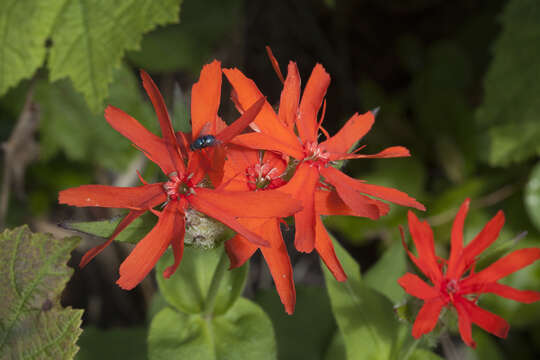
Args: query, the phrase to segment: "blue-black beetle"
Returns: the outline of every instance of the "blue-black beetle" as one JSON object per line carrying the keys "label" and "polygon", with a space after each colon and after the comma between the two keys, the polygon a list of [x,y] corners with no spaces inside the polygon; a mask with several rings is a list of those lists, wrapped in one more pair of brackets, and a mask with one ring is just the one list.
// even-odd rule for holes
{"label": "blue-black beetle", "polygon": [[202,149],[217,144],[218,141],[214,135],[202,135],[197,138],[191,143],[190,147],[193,151]]}

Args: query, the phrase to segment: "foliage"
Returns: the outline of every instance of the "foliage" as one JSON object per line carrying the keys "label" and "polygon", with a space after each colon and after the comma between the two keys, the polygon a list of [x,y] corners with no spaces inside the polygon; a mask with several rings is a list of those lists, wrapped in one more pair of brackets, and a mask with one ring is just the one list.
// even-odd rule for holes
{"label": "foliage", "polygon": [[60,302],[60,295],[74,270],[65,266],[72,250],[77,246],[79,239],[75,237],[58,240],[49,235],[31,232],[26,225],[12,230],[5,230],[0,236],[0,275],[0,292],[2,296],[2,305],[0,309],[0,357],[5,358],[22,359],[39,358],[72,359],[78,349],[75,343],[81,332],[80,328],[82,311],[61,307]]}

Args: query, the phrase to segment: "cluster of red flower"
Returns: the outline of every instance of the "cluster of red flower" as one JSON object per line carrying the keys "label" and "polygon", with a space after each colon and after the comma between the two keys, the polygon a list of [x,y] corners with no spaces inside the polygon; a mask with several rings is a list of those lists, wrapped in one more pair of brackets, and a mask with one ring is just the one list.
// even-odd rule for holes
{"label": "cluster of red flower", "polygon": [[[375,198],[422,210],[424,206],[406,194],[397,190],[371,184],[349,177],[332,165],[337,161],[349,159],[404,157],[411,155],[405,147],[394,146],[372,155],[358,153],[363,147],[350,151],[371,128],[377,111],[353,115],[339,132],[331,137],[322,126],[325,109],[324,98],[331,78],[320,63],[315,66],[302,94],[299,74],[295,62],[289,62],[287,78],[283,78],[272,56],[273,62],[283,83],[278,114],[274,111],[254,83],[237,69],[222,69],[220,63],[215,61],[205,66],[192,90],[191,115],[192,133],[174,132],[164,101],[152,79],[141,70],[143,85],[153,103],[163,135],[159,138],[121,110],[110,106],[105,110],[105,117],[111,126],[134,143],[147,157],[161,168],[169,181],[149,184],[141,178],[143,186],[123,188],[99,185],[87,185],[62,191],[59,196],[60,203],[76,206],[91,206],[123,208],[130,210],[106,242],[86,253],[81,262],[82,267],[111,243],[117,234],[146,211],[152,211],[158,218],[157,224],[136,246],[120,267],[119,287],[132,290],[149,272],[170,244],[175,256],[175,262],[162,275],[169,278],[179,265],[183,253],[186,209],[193,208],[227,225],[238,234],[224,244],[233,268],[242,265],[259,248],[269,267],[281,300],[289,314],[294,313],[295,291],[291,264],[279,226],[283,217],[294,216],[296,229],[294,242],[297,250],[303,252],[316,251],[338,281],[346,281],[346,275],[335,253],[331,239],[321,220],[321,215],[348,215],[377,219],[389,212],[389,206]],[[509,295],[503,285],[494,283],[498,278],[480,273],[470,277],[460,289],[460,277],[471,265],[486,242],[472,250],[459,248],[453,234],[451,263],[452,273],[443,278],[432,251],[433,241],[423,228],[412,221],[411,230],[420,255],[418,259],[411,257],[437,287],[434,291],[411,274],[405,276],[399,281],[408,292],[427,301],[417,320],[414,334],[419,336],[431,330],[442,306],[452,303],[462,318],[468,318],[459,329],[469,327],[471,321],[491,331],[493,319],[471,311],[475,305],[469,300],[462,300],[461,294],[488,291]],[[227,126],[218,115],[223,73],[234,88],[232,99],[241,114],[240,118]],[[456,284],[455,298],[440,285]],[[477,285],[487,276],[494,285],[486,289]],[[512,298],[524,301],[516,292]],[[327,138],[319,143],[320,132]],[[160,212],[154,208],[165,203]],[[502,331],[492,331],[500,337]],[[253,131],[243,132],[249,126]],[[469,339],[463,329],[464,339]]]}

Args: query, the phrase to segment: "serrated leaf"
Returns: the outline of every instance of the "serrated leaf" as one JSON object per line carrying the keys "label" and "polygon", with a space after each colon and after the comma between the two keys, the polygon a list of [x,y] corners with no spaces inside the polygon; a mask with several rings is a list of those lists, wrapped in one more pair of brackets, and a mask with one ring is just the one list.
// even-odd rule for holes
{"label": "serrated leaf", "polygon": [[397,338],[397,332],[399,324],[395,318],[392,303],[384,296],[368,286],[362,281],[359,266],[354,260],[335,240],[336,253],[348,277],[348,281],[342,282],[336,281],[330,272],[323,266],[326,285],[331,302],[331,307],[344,340],[348,359],[388,359],[392,352]]}
{"label": "serrated leaf", "polygon": [[[140,152],[132,146],[129,141],[110,127],[102,114],[94,114],[88,108],[82,96],[76,92],[67,79],[51,84],[45,81],[38,82],[35,92],[35,98],[41,109],[41,119],[40,128],[42,157],[47,160],[62,150],[70,160],[79,161],[88,161],[116,171],[126,168],[132,158]],[[143,101],[139,89],[138,81],[129,69],[122,67],[115,72],[114,80],[108,102],[122,109],[138,120],[150,130],[156,129],[157,122],[148,101]]]}
{"label": "serrated leaf", "polygon": [[[121,242],[136,243],[144,237],[155,225],[157,221],[157,217],[151,213],[147,212],[135,220],[116,236],[115,240]],[[68,222],[62,223],[62,227],[72,230],[79,231],[86,234],[106,238],[110,236],[120,221],[122,217],[116,217],[114,218],[100,221],[80,222]]]}
{"label": "serrated leaf", "polygon": [[40,67],[44,60],[46,52],[45,43],[46,39],[49,35],[55,20],[65,0],[52,0],[48,1],[32,0],[21,1],[17,0],[10,0],[2,3],[2,10],[0,14],[0,95],[4,94],[10,87],[15,85],[21,80],[29,77]]}
{"label": "serrated leaf", "polygon": [[524,196],[525,198],[525,206],[528,214],[531,220],[538,230],[540,230],[540,162],[535,165],[530,175],[528,182],[525,188]]}
{"label": "serrated leaf", "polygon": [[483,105],[478,109],[477,118],[482,128],[483,133],[489,134],[489,160],[491,164],[504,166],[514,162],[520,162],[540,153],[540,124],[538,116],[540,112],[540,100],[537,95],[540,91],[540,84],[537,80],[540,76],[540,21],[540,8],[535,0],[513,0],[508,2],[501,17],[503,28],[494,48],[494,57],[484,81],[485,95]]}
{"label": "serrated leaf", "polygon": [[[160,291],[169,304],[182,312],[190,314],[199,314],[205,311],[209,288],[216,269],[225,251],[223,245],[212,249],[204,249],[193,247],[185,247],[181,264],[174,274],[167,280],[162,275],[164,269],[173,263],[173,256],[171,252],[167,252],[161,257],[156,266],[156,277]],[[217,293],[213,313],[218,315],[226,312],[237,300],[244,287],[248,269],[247,264],[242,267],[230,270],[226,270]],[[229,260],[225,259],[227,266]]]}
{"label": "serrated leaf", "polygon": [[67,2],[59,16],[51,35],[53,43],[48,63],[52,82],[64,77],[69,77],[77,90],[84,94],[86,100],[92,110],[96,113],[102,109],[103,101],[107,96],[109,83],[113,80],[113,70],[120,65],[120,61],[125,51],[138,49],[143,34],[156,26],[178,21],[181,0],[165,0],[161,1],[145,0],[121,0],[117,1],[99,0],[91,1],[80,0]]}
{"label": "serrated leaf", "polygon": [[2,297],[2,306],[0,306],[0,359],[33,359],[37,358],[72,359],[78,349],[76,342],[81,332],[80,325],[83,311],[60,307],[60,295],[74,270],[66,266],[72,250],[78,245],[79,238],[73,237],[58,240],[47,234],[32,233],[26,225],[12,230],[5,230],[0,236],[0,293]]}
{"label": "serrated leaf", "polygon": [[190,315],[176,311],[169,307],[162,310],[155,316],[151,324],[148,341],[150,359],[185,360],[223,360],[227,359],[236,360],[277,360],[276,347],[271,321],[259,306],[245,298],[240,298],[226,313],[220,316],[209,318],[196,314]]}
{"label": "serrated leaf", "polygon": [[279,360],[290,360],[303,359],[318,360],[323,359],[326,350],[330,344],[331,336],[337,329],[330,307],[329,299],[324,288],[320,287],[301,285],[296,286],[296,305],[294,314],[288,315],[283,310],[283,306],[274,288],[258,292],[256,296],[256,300],[270,317],[275,330],[279,356]]}

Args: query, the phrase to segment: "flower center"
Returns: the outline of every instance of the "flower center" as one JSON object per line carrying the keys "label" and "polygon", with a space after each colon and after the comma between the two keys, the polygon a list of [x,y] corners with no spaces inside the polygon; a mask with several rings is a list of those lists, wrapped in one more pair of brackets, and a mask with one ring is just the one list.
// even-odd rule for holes
{"label": "flower center", "polygon": [[441,290],[445,292],[451,297],[453,297],[453,295],[459,291],[459,284],[457,280],[453,279],[448,279],[443,282]]}
{"label": "flower center", "polygon": [[251,191],[275,189],[285,184],[285,181],[281,177],[277,168],[271,166],[269,162],[263,162],[262,164],[258,163],[248,167],[246,170],[246,174],[248,187]]}
{"label": "flower center", "polygon": [[173,172],[168,175],[169,179],[163,186],[169,200],[177,200],[182,196],[186,197],[194,193],[193,185],[191,181],[191,176],[188,176],[183,179],[179,177],[177,172]]}
{"label": "flower center", "polygon": [[330,161],[329,159],[330,155],[327,151],[319,147],[317,142],[306,142],[304,145],[304,157],[303,161],[306,161],[320,166],[325,165]]}

